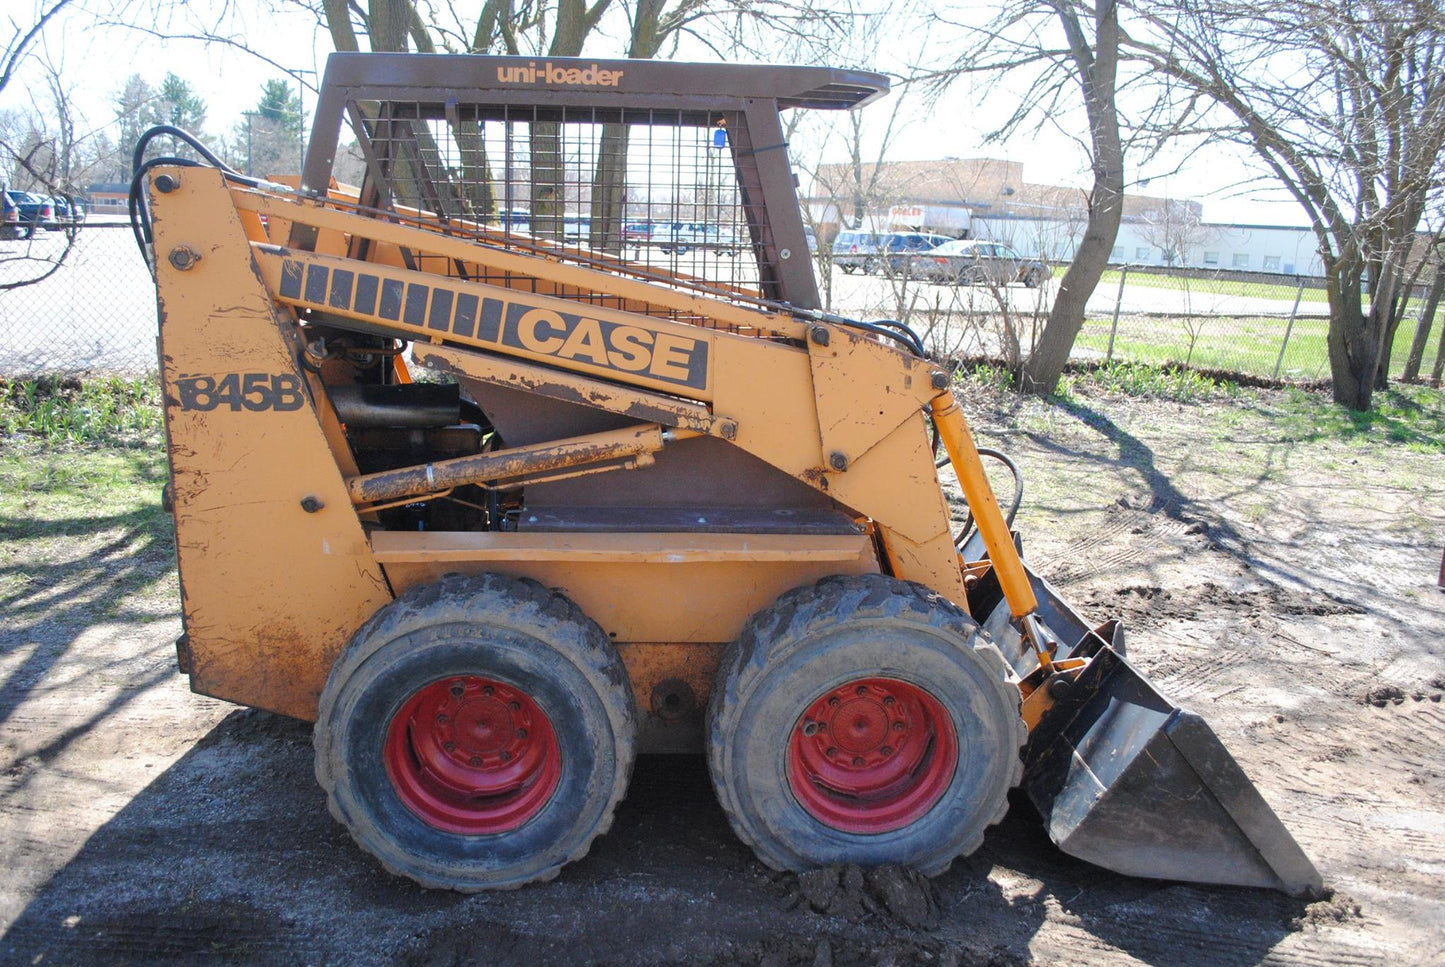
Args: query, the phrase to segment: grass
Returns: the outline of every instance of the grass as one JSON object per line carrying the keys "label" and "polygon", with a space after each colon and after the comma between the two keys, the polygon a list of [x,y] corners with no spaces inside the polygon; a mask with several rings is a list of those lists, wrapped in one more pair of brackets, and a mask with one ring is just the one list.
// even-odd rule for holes
{"label": "grass", "polygon": [[1186,403],[1204,402],[1218,397],[1239,398],[1244,391],[1235,383],[1210,377],[1192,369],[1116,360],[1098,367],[1067,374],[1061,381],[1057,395],[1066,400],[1074,398],[1084,386],[1107,395]]}
{"label": "grass", "polygon": [[1266,407],[1283,438],[1304,442],[1327,440],[1355,443],[1388,441],[1415,452],[1445,454],[1445,391],[1419,385],[1392,384],[1387,390],[1375,392],[1375,408],[1365,413],[1329,403],[1327,395],[1290,388]]}
{"label": "grass", "polygon": [[99,377],[82,381],[78,378],[43,376],[10,380],[0,379],[0,436],[8,440],[20,437],[49,445],[78,444],[128,445],[149,439],[161,429],[160,394],[158,381],[154,376],[141,378]]}
{"label": "grass", "polygon": [[98,619],[123,618],[147,622],[173,613],[175,597],[174,542],[172,520],[161,508],[160,491],[168,473],[161,440],[153,435],[145,445],[43,446],[38,448],[0,447],[0,604],[12,632],[38,622],[83,625]]}
{"label": "grass", "polygon": [[85,624],[100,618],[122,617],[147,622],[174,612],[174,541],[171,517],[161,509],[160,493],[168,472],[160,430],[160,395],[157,380],[104,377],[83,381],[73,378],[42,378],[0,381],[0,582],[0,605],[13,631],[39,623],[54,625]]}
{"label": "grass", "polygon": [[[1293,303],[1299,289],[1297,282],[1283,282],[1275,283],[1242,279],[1226,274],[1215,277],[1191,277],[1147,271],[1130,270],[1125,288],[1134,286],[1181,291],[1271,299]],[[1098,284],[1101,291],[1117,291],[1121,273],[1117,268],[1105,271]],[[1324,289],[1306,286],[1302,302],[1325,302]]]}
{"label": "grass", "polygon": [[[1277,318],[1211,316],[1194,318],[1122,316],[1114,338],[1113,357],[1157,365],[1176,363],[1196,368],[1240,373],[1265,378],[1274,378],[1277,363],[1279,379],[1317,379],[1329,377],[1327,338],[1329,320],[1317,318],[1295,319],[1282,362],[1278,354],[1286,329],[1286,320]],[[1076,343],[1076,348],[1100,355],[1107,353],[1112,319],[1088,319]],[[1397,331],[1391,354],[1391,376],[1398,378],[1403,371],[1414,334],[1414,320],[1408,317]],[[1445,322],[1438,319],[1425,350],[1423,369],[1427,372],[1437,352]]]}

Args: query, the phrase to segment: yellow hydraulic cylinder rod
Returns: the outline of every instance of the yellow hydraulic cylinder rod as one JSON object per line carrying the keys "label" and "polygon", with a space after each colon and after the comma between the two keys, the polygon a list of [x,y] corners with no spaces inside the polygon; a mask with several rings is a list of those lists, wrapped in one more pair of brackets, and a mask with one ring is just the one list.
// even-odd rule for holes
{"label": "yellow hydraulic cylinder rod", "polygon": [[1013,542],[1006,520],[987,480],[974,439],[959,407],[951,392],[944,392],[930,401],[934,422],[958,478],[976,525],[982,537],[1005,598],[1015,619],[1022,619],[1036,611],[1038,605],[1022,561]]}

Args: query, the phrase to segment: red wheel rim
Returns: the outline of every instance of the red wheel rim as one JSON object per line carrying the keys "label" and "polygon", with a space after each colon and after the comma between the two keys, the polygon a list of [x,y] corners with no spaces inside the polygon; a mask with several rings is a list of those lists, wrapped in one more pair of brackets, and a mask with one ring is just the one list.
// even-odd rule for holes
{"label": "red wheel rim", "polygon": [[940,800],[953,778],[958,762],[958,740],[952,721],[941,703],[921,687],[893,679],[873,678],[854,680],[824,693],[811,703],[795,723],[788,740],[786,767],[790,787],[799,804],[818,821],[844,832],[872,834],[901,829],[923,816]]}
{"label": "red wheel rim", "polygon": [[427,685],[411,696],[391,719],[384,748],[384,761],[390,780],[403,803],[424,822],[438,829],[463,834],[493,834],[520,828],[543,808],[557,787],[561,772],[559,747],[550,720],[525,692],[505,683],[476,676],[452,676]]}

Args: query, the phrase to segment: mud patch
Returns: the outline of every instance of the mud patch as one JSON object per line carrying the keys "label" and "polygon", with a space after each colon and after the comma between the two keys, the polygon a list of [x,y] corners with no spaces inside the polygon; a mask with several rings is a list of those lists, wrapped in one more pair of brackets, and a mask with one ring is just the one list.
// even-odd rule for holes
{"label": "mud patch", "polygon": [[[1407,701],[1440,703],[1445,696],[1441,691],[1422,691],[1418,690],[1408,693],[1398,686],[1386,685],[1372,688],[1357,699],[1359,704],[1379,708],[1395,705],[1402,705]],[[1436,682],[1432,680],[1431,685],[1435,686]]]}
{"label": "mud patch", "polygon": [[781,880],[786,892],[785,908],[805,907],[817,913],[855,921],[867,914],[883,915],[913,929],[932,930],[939,925],[940,915],[938,899],[932,882],[917,871],[892,863],[866,871],[853,863],[795,874],[784,874]]}
{"label": "mud patch", "polygon": [[1292,930],[1300,930],[1311,926],[1315,927],[1342,924],[1362,918],[1361,905],[1347,894],[1327,890],[1327,895],[1308,905],[1301,916],[1293,919],[1290,925]]}
{"label": "mud patch", "polygon": [[939,942],[894,941],[878,945],[834,938],[811,944],[794,939],[765,943],[751,949],[739,948],[730,951],[728,956],[711,962],[716,965],[746,964],[761,967],[902,967],[914,965],[933,967],[1014,967],[1028,962],[1001,950],[975,949]]}
{"label": "mud patch", "polygon": [[1166,621],[1195,619],[1212,611],[1253,618],[1268,614],[1278,616],[1335,616],[1364,614],[1366,609],[1352,603],[1321,595],[1309,595],[1274,586],[1244,591],[1233,590],[1212,582],[1167,589],[1151,585],[1133,585],[1108,591],[1094,591],[1085,597],[1090,607],[1099,609],[1098,613],[1121,617],[1138,626],[1145,627]]}

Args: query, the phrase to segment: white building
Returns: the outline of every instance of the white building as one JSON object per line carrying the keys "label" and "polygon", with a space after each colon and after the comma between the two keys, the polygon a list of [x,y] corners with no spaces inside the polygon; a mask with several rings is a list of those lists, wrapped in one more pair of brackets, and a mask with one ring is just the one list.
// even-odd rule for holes
{"label": "white building", "polygon": [[[1085,229],[1084,193],[1075,188],[1034,184],[1023,179],[1023,164],[992,159],[884,162],[875,179],[873,166],[864,166],[864,182],[874,187],[861,227],[874,231],[919,230],[1003,241],[1024,255],[1064,262],[1071,260]],[[1130,193],[1125,199],[1123,221],[1110,259],[1111,263],[1320,276],[1324,273],[1313,232],[1309,228],[1204,222],[1199,202]],[[825,240],[854,219],[843,214],[855,211],[855,172],[847,165],[823,165],[806,202],[811,222]]]}

